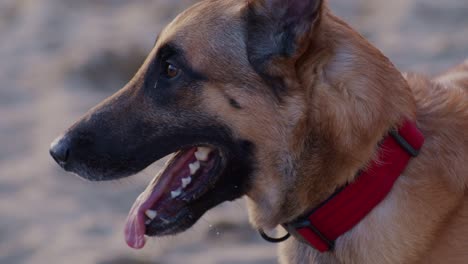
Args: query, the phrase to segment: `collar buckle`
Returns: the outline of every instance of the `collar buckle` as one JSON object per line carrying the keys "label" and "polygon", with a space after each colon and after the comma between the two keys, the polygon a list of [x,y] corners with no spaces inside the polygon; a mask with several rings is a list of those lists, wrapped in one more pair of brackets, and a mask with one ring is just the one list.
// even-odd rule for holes
{"label": "collar buckle", "polygon": [[304,243],[308,244],[312,246],[321,252],[329,251],[334,249],[335,245],[335,241],[329,239],[314,225],[312,223],[309,219],[300,219],[300,220],[286,224],[285,227],[288,231],[291,234],[300,241]]}

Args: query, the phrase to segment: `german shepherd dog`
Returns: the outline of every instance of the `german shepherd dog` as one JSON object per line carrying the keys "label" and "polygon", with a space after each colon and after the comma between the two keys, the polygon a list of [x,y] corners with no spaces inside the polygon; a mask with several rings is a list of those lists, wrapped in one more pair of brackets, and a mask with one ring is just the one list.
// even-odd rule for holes
{"label": "german shepherd dog", "polygon": [[269,230],[297,219],[322,203],[339,190],[359,180],[359,175],[376,156],[382,141],[392,129],[399,129],[406,120],[413,123],[424,137],[425,141],[417,156],[409,161],[385,198],[353,227],[335,240],[333,249],[323,253],[294,235],[280,245],[280,263],[468,263],[468,62],[434,79],[414,74],[403,74],[378,50],[341,20],[332,14],[323,0],[208,0],[200,2],[181,14],[161,32],[152,51],[133,79],[120,91],[93,109],[52,144],[50,153],[64,169],[92,181],[113,180],[133,175],[168,154],[175,153],[162,170],[137,199],[128,216],[125,233],[127,242],[132,248],[143,248],[147,236],[173,235],[189,228],[208,210],[223,202],[246,197],[251,224],[256,228]]}

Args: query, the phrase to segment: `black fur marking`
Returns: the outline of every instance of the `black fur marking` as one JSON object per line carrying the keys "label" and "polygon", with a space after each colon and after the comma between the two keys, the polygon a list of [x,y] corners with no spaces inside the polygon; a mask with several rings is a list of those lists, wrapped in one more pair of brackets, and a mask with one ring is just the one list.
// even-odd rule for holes
{"label": "black fur marking", "polygon": [[284,51],[280,50],[282,45],[277,45],[277,41],[270,41],[272,32],[276,32],[275,25],[272,25],[269,18],[257,13],[255,9],[250,6],[249,5],[244,16],[245,17],[247,30],[246,29],[247,51],[249,62],[253,68],[272,89],[277,98],[281,98],[281,95],[285,93],[286,89],[282,77],[278,76],[274,76],[268,73],[268,65],[274,57],[285,53]]}
{"label": "black fur marking", "polygon": [[322,0],[292,0],[281,3],[276,3],[275,10],[266,10],[262,8],[258,8],[258,3],[250,3],[244,14],[244,19],[246,22],[247,34],[246,39],[248,59],[251,65],[254,69],[272,89],[275,95],[280,99],[287,89],[283,77],[278,75],[278,73],[274,73],[269,69],[274,58],[287,58],[295,55],[298,49],[296,42],[299,36],[306,33],[304,30],[309,31],[318,18],[323,2]]}
{"label": "black fur marking", "polygon": [[[176,97],[175,95],[179,90],[188,88],[198,86],[200,82],[208,80],[206,76],[192,68],[186,58],[184,51],[176,45],[172,43],[169,43],[164,45],[159,49],[157,54],[150,64],[143,78],[144,82],[144,89],[147,94],[156,100],[159,105],[168,105],[173,104]],[[163,67],[166,61],[167,61],[182,70],[179,76],[173,79],[166,79],[162,73],[165,69]]]}
{"label": "black fur marking", "polygon": [[84,119],[76,125],[65,135],[63,140],[67,142],[70,153],[69,161],[64,169],[77,173],[90,180],[113,180],[131,175],[142,170],[155,161],[179,149],[195,145],[206,144],[218,147],[229,156],[236,157],[242,157],[240,143],[234,139],[228,127],[210,118],[181,110],[165,111],[160,114],[170,117],[149,122],[142,118],[131,117],[133,113],[129,113],[129,118],[123,122],[107,111],[96,113],[90,117]]}
{"label": "black fur marking", "polygon": [[241,105],[234,99],[233,98],[229,98],[229,102],[232,107],[240,110],[241,109],[242,109]]}
{"label": "black fur marking", "polygon": [[234,138],[230,129],[219,121],[197,113],[180,110],[172,112],[160,112],[161,116],[167,116],[159,121],[155,120],[149,122],[142,118],[141,113],[127,113],[129,117],[113,112],[127,103],[115,100],[110,103],[121,103],[117,105],[108,106],[85,118],[70,129],[62,140],[67,143],[70,150],[70,156],[65,169],[76,173],[86,179],[95,181],[112,180],[132,175],[142,170],[155,161],[173,152],[190,146],[207,144],[216,147],[222,154],[225,165],[214,186],[199,198],[180,209],[180,213],[165,223],[154,222],[147,230],[147,235],[165,235],[179,233],[191,227],[206,211],[223,202],[237,199],[243,196],[249,188],[249,180],[256,168],[255,147],[251,142]]}
{"label": "black fur marking", "polygon": [[186,58],[185,51],[176,44],[174,43],[167,43],[161,47],[156,58],[160,64],[165,61],[170,61],[174,63],[177,67],[181,68],[184,73],[188,75],[190,79],[203,81],[207,79],[207,77],[201,73],[197,71],[191,66]]}

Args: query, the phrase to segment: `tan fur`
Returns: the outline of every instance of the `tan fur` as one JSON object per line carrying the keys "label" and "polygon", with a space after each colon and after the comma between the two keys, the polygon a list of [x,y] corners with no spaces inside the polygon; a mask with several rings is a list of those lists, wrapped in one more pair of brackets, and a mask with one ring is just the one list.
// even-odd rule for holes
{"label": "tan fur", "polygon": [[[281,246],[281,263],[466,263],[468,259],[468,226],[467,211],[468,137],[468,96],[466,91],[468,76],[466,65],[458,67],[453,71],[441,76],[438,80],[450,79],[450,83],[438,84],[423,76],[409,75],[407,80],[413,96],[404,90],[407,86],[391,64],[362,38],[351,31],[333,16],[324,17],[323,30],[332,30],[333,43],[339,43],[331,53],[334,58],[322,68],[326,87],[331,89],[323,89],[324,93],[330,90],[338,91],[338,96],[317,97],[317,101],[326,104],[316,109],[323,113],[330,102],[331,114],[326,120],[333,130],[351,131],[343,126],[348,123],[365,125],[366,120],[372,121],[374,114],[376,119],[391,122],[392,116],[383,117],[378,115],[416,116],[416,121],[426,137],[426,143],[421,155],[411,163],[397,183],[389,197],[352,231],[338,239],[336,248],[334,253],[320,254],[308,247],[292,239]],[[363,98],[350,94],[353,82],[357,93],[367,91],[364,87],[370,86],[382,92],[383,99],[394,105],[385,106],[380,102],[366,110],[349,106],[351,101],[373,104],[379,99],[378,94],[362,94]],[[329,123],[337,104],[346,107],[341,116],[346,117],[332,124]],[[353,138],[345,139],[347,132],[340,135],[344,144],[353,143]],[[351,147],[343,150],[356,153],[353,158],[360,157]],[[346,83],[347,91],[340,90],[340,83]],[[416,113],[412,112],[413,99],[416,103]],[[349,101],[341,102],[335,100],[350,98],[356,96]],[[369,149],[363,151],[364,162]],[[352,174],[357,168],[349,166]],[[393,94],[400,98],[387,98]],[[376,125],[372,132],[380,131]],[[379,138],[382,134],[376,132],[375,136]],[[309,198],[304,203],[314,200]]]}
{"label": "tan fur", "polygon": [[[247,196],[251,222],[255,228],[272,228],[296,218],[325,199],[338,188],[354,180],[357,171],[365,166],[375,155],[377,143],[384,137],[389,129],[398,126],[405,119],[415,120],[427,139],[419,157],[413,159],[387,198],[353,229],[338,239],[335,251],[322,254],[292,238],[280,246],[280,263],[468,263],[468,85],[468,62],[433,80],[420,75],[410,74],[404,78],[387,58],[362,37],[323,6],[320,17],[309,34],[300,38],[300,51],[292,59],[276,59],[267,69],[284,77],[288,90],[282,101],[276,100],[269,88],[249,65],[244,40],[243,12],[248,4],[256,1],[203,1],[180,15],[161,35],[159,45],[171,41],[185,49],[191,66],[209,76],[203,88],[203,98],[195,108],[212,114],[229,124],[236,135],[254,142],[256,146],[257,169]],[[241,111],[231,108],[227,102],[228,98],[234,99],[242,107]]]}
{"label": "tan fur", "polygon": [[[468,259],[467,179],[468,173],[468,97],[467,90],[468,70],[466,66],[460,66],[440,77],[434,82],[423,76],[409,75],[406,80],[412,90],[407,90],[407,85],[386,58],[335,17],[327,15],[322,23],[322,33],[332,37],[331,43],[324,40],[323,47],[332,47],[333,51],[321,51],[332,55],[320,69],[313,69],[315,58],[311,57],[312,65],[306,67],[306,79],[314,72],[322,73],[320,85],[313,81],[314,89],[319,88],[323,93],[315,95],[316,103],[311,103],[321,115],[329,115],[315,120],[315,124],[321,120],[329,126],[329,133],[338,132],[333,142],[343,141],[339,151],[357,160],[357,164],[344,164],[341,173],[338,166],[343,160],[332,165],[336,174],[351,177],[358,166],[371,156],[372,150],[362,147],[375,145],[386,127],[400,117],[414,117],[426,138],[426,143],[420,156],[411,163],[397,183],[389,197],[352,231],[338,239],[335,252],[321,254],[292,239],[281,246],[281,263],[466,263]],[[357,127],[358,134],[349,133],[354,128],[345,126],[366,126],[373,135],[368,135],[360,141],[357,136],[362,135],[362,127]],[[303,203],[316,204],[313,196],[302,199]],[[311,176],[307,169],[311,163],[306,161],[300,169]],[[317,182],[303,183],[306,189],[313,189]],[[335,113],[337,106],[343,106],[342,113]],[[330,124],[336,115],[342,118]],[[352,102],[364,104],[352,106]],[[442,84],[436,83],[449,79]],[[346,83],[346,89],[340,89]],[[373,87],[372,91],[365,87]]]}
{"label": "tan fur", "polygon": [[441,84],[445,84],[449,86],[454,86],[464,89],[462,88],[467,89],[468,85],[468,59],[462,64],[457,66],[445,73],[435,78],[435,81]]}

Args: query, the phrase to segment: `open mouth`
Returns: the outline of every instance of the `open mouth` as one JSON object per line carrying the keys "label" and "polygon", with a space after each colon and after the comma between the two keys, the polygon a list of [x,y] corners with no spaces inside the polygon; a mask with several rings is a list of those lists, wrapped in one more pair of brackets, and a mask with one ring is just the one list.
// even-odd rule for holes
{"label": "open mouth", "polygon": [[145,235],[149,236],[164,235],[180,232],[189,227],[196,221],[195,216],[191,214],[190,208],[190,204],[197,200],[214,187],[223,169],[225,163],[221,152],[217,149],[206,146],[199,146],[197,147],[192,147],[178,151],[167,163],[161,171],[148,186],[144,192],[137,198],[129,213],[125,228],[125,238],[128,245],[133,248],[138,249],[142,248],[145,244]]}

